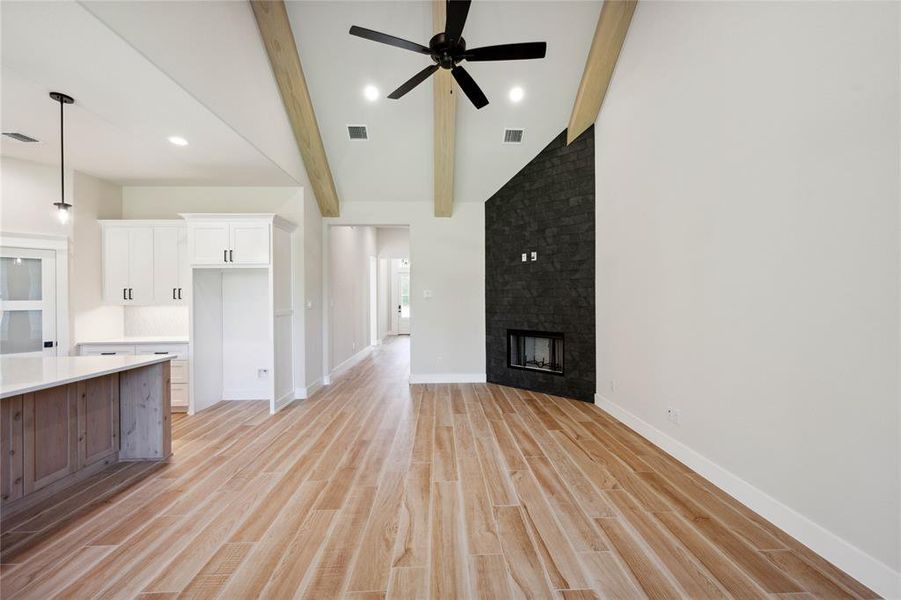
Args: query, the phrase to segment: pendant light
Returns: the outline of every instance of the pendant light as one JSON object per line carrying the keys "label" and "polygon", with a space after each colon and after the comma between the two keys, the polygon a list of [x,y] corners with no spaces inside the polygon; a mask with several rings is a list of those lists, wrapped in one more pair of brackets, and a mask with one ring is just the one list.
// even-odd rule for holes
{"label": "pendant light", "polygon": [[65,178],[64,155],[64,104],[74,104],[74,100],[71,96],[58,92],[50,92],[50,98],[60,103],[60,151],[61,189],[60,201],[52,204],[57,208],[57,214],[61,223],[66,224],[69,219],[69,209],[73,206],[65,201]]}

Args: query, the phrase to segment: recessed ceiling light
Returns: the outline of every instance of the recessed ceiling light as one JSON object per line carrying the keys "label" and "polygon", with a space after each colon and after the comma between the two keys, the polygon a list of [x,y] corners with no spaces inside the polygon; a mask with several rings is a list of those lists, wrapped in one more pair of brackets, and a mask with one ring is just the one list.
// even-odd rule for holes
{"label": "recessed ceiling light", "polygon": [[375,101],[379,98],[380,94],[378,88],[372,85],[367,85],[363,91],[365,98],[370,101]]}
{"label": "recessed ceiling light", "polygon": [[188,141],[184,138],[179,136],[170,136],[167,140],[171,143],[178,146],[184,146],[188,145]]}
{"label": "recessed ceiling light", "polygon": [[517,103],[523,99],[524,95],[524,91],[521,87],[517,86],[511,89],[509,93],[509,98],[512,102]]}

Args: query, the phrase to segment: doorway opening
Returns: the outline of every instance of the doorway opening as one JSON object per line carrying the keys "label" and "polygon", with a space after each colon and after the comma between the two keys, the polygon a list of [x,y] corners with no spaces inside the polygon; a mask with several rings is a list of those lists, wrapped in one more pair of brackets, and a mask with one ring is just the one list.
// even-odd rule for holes
{"label": "doorway opening", "polygon": [[409,235],[409,226],[381,225],[325,225],[327,241],[324,245],[324,305],[328,312],[325,322],[323,362],[324,366],[323,383],[329,383],[334,372],[342,370],[356,363],[366,355],[397,336],[410,336],[413,332],[412,289]]}

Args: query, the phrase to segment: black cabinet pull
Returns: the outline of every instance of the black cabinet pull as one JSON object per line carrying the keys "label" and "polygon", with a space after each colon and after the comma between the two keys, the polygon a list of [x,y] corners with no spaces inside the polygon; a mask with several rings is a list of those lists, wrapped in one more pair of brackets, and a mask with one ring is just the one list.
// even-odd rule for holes
{"label": "black cabinet pull", "polygon": [[182,288],[178,288],[178,300],[181,300],[182,298]]}
{"label": "black cabinet pull", "polygon": [[117,353],[115,352],[102,352],[99,354],[104,355],[114,355]]}
{"label": "black cabinet pull", "polygon": [[157,355],[167,355],[170,353],[166,351],[155,351],[154,354]]}
{"label": "black cabinet pull", "polygon": [[228,250],[223,250],[223,256],[224,262],[228,262]]}
{"label": "black cabinet pull", "polygon": [[229,250],[229,254],[230,262],[234,262],[233,257],[233,250]]}
{"label": "black cabinet pull", "polygon": [[123,288],[123,299],[125,300],[129,299],[127,297],[127,288]]}
{"label": "black cabinet pull", "polygon": [[133,300],[133,298],[132,294],[133,288],[128,288],[128,298],[129,300]]}
{"label": "black cabinet pull", "polygon": [[176,288],[173,288],[173,292],[172,295],[173,299],[176,299]]}

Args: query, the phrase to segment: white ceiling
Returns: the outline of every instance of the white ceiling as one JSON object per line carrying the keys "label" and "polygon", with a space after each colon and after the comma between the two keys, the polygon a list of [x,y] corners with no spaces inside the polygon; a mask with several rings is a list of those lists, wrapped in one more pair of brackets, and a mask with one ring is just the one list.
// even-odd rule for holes
{"label": "white ceiling", "polygon": [[[430,58],[348,35],[351,24],[367,27],[426,45],[432,34],[430,2],[303,2],[289,2],[288,10],[332,171],[342,201],[377,200],[433,201],[433,134],[431,81],[426,82],[398,101],[383,98],[430,62]],[[455,201],[485,201],[566,127],[602,3],[593,1],[473,1],[463,35],[469,47],[524,41],[548,41],[547,58],[540,60],[463,64],[489,97],[490,104],[479,111],[461,94],[457,102]],[[349,141],[345,128],[346,124],[368,124],[371,140],[366,142]],[[501,144],[505,126],[525,128],[523,145]],[[508,90],[517,84],[525,89],[526,97],[518,106],[508,101]],[[361,93],[366,84],[376,85],[384,97],[371,104]]]}
{"label": "white ceiling", "polygon": [[[46,96],[54,88],[75,96],[77,105],[67,108],[67,160],[79,170],[125,184],[290,185],[304,180],[302,165],[249,5],[245,2],[17,2],[3,1],[2,9],[2,127],[37,137],[45,143],[31,146],[3,139],[2,154],[54,164],[58,161],[58,107]],[[383,97],[430,62],[427,57],[352,37],[346,32],[353,23],[426,44],[431,36],[431,2],[420,1],[288,2],[288,9],[340,201],[385,200],[433,201],[432,90],[430,81],[396,102]],[[520,41],[548,41],[547,58],[540,60],[466,64],[492,103],[478,112],[462,95],[458,98],[455,201],[484,201],[565,128],[600,9],[600,1],[474,1],[464,33],[468,47]],[[371,140],[363,143],[347,140],[346,124],[368,124]],[[523,145],[505,145],[500,142],[505,126],[526,129]],[[361,89],[369,83],[377,86],[384,96],[374,103],[364,100]],[[506,96],[514,84],[525,88],[526,98],[516,106]],[[187,148],[172,147],[165,138],[176,133],[191,140]]]}
{"label": "white ceiling", "polygon": [[[156,66],[77,3],[71,2],[1,2],[2,16],[2,109],[0,115],[3,131],[18,131],[41,140],[41,144],[25,144],[2,137],[2,155],[58,165],[59,155],[59,106],[48,98],[48,92],[55,89],[73,96],[77,103],[66,108],[66,162],[74,168],[99,177],[124,184],[243,185],[292,185],[294,179]],[[190,57],[198,38],[179,40],[181,51]],[[177,147],[166,141],[169,135],[181,135],[190,141],[189,147]],[[143,3],[126,3],[132,9],[140,9]],[[277,90],[271,81],[271,92],[278,102]],[[165,40],[166,30],[156,30],[157,35]],[[227,10],[229,2],[218,7]],[[215,72],[204,75],[215,79]]]}

